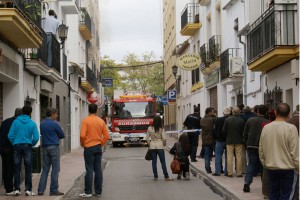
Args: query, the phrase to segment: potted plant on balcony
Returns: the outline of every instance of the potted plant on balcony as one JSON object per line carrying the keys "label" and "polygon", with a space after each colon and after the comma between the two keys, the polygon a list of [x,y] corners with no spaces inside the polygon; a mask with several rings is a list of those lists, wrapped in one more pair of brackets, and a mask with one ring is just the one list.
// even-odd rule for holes
{"label": "potted plant on balcony", "polygon": [[37,59],[38,58],[37,53],[37,49],[36,48],[32,48],[31,50],[30,57],[32,59]]}
{"label": "potted plant on balcony", "polygon": [[35,23],[39,23],[40,22],[41,14],[41,4],[38,2],[34,2],[33,4],[25,3],[24,6],[24,11],[26,15],[29,19]]}

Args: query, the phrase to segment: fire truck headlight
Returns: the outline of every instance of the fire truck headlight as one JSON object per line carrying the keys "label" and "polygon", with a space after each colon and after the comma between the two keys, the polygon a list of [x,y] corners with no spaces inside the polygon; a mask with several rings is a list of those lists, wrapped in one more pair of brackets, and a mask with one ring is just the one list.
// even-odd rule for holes
{"label": "fire truck headlight", "polygon": [[121,135],[119,134],[113,134],[113,136],[111,137],[116,138],[121,138]]}
{"label": "fire truck headlight", "polygon": [[120,131],[119,127],[115,127],[115,131]]}

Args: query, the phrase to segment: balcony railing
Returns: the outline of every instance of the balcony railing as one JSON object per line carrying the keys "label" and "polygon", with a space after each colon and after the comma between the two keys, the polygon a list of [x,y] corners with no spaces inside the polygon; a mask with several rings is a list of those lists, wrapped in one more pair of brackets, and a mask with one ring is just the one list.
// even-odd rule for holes
{"label": "balcony railing", "polygon": [[92,24],[91,19],[86,9],[85,8],[81,8],[80,13],[81,11],[80,20],[80,25],[85,25],[87,26],[90,33],[92,33]]}
{"label": "balcony railing", "polygon": [[13,6],[16,8],[28,18],[34,24],[40,29],[42,29],[41,26],[41,5],[40,0],[14,0],[13,2]]}
{"label": "balcony railing", "polygon": [[91,84],[94,89],[98,90],[97,78],[94,73],[89,67],[90,66],[86,65],[86,80]]}
{"label": "balcony railing", "polygon": [[282,5],[278,5],[274,4],[276,5],[270,7],[260,18],[251,25],[249,34],[247,35],[248,47],[248,63],[252,62],[276,47],[285,46],[294,46],[299,43],[297,39],[298,35],[297,24],[298,23],[297,10],[293,4]]}
{"label": "balcony railing", "polygon": [[181,29],[183,29],[186,25],[190,24],[199,23],[199,4],[195,3],[188,3],[184,9],[181,15]]}
{"label": "balcony railing", "polygon": [[209,40],[209,55],[210,63],[212,63],[220,61],[221,45],[221,36],[219,35],[214,35],[216,36],[212,36]]}
{"label": "balcony railing", "polygon": [[201,66],[200,64],[200,66],[201,70],[209,66],[210,61],[209,56],[208,48],[208,44],[203,44],[200,48]]}
{"label": "balcony railing", "polygon": [[60,73],[61,72],[60,67],[60,44],[53,34],[51,34],[52,36],[52,42],[51,46],[52,56],[52,67],[57,70],[56,71]]}
{"label": "balcony railing", "polygon": [[228,49],[222,52],[220,56],[220,65],[221,81],[227,78],[231,77],[232,73],[232,58],[234,57],[238,57],[239,55],[239,49],[237,48],[228,48]]}
{"label": "balcony railing", "polygon": [[63,76],[64,80],[67,80],[67,58],[66,54],[63,54]]}

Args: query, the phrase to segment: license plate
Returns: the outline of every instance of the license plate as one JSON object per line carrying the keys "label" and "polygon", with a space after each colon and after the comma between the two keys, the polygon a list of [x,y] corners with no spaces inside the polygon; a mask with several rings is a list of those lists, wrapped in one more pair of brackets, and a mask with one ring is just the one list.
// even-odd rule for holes
{"label": "license plate", "polygon": [[134,142],[139,140],[137,139],[139,138],[131,138],[131,141],[135,141]]}

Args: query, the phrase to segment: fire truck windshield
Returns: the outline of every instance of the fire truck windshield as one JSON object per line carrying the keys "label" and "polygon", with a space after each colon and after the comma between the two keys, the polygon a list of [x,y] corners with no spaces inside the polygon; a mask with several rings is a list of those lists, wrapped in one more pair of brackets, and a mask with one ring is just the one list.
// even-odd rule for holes
{"label": "fire truck windshield", "polygon": [[153,117],[155,113],[154,108],[154,103],[152,102],[115,102],[114,105],[114,116],[118,118],[132,118],[149,117]]}

